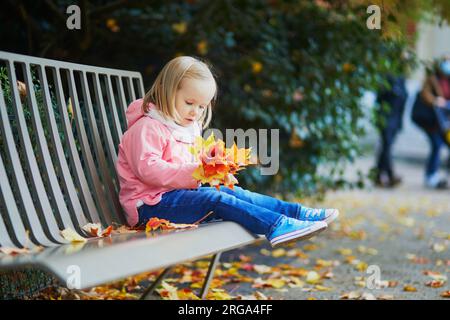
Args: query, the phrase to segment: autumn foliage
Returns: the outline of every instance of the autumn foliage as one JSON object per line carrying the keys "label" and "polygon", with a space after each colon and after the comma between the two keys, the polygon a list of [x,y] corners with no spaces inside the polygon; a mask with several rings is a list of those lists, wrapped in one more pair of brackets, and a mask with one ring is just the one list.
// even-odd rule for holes
{"label": "autumn foliage", "polygon": [[235,144],[230,148],[226,148],[224,143],[221,139],[215,140],[213,133],[206,140],[201,137],[197,138],[194,145],[190,150],[200,163],[199,167],[193,172],[193,177],[198,180],[203,184],[207,183],[219,189],[221,185],[227,186],[232,189],[238,182],[234,174],[243,169],[247,166],[256,162],[250,160],[251,149],[239,148]]}

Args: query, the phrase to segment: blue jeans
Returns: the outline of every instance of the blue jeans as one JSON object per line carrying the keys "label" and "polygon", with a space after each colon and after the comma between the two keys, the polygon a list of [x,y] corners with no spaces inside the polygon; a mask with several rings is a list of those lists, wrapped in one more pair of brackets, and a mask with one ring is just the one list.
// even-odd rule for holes
{"label": "blue jeans", "polygon": [[197,189],[180,189],[171,191],[163,194],[161,201],[155,205],[143,205],[138,209],[139,217],[138,226],[144,225],[151,217],[157,217],[161,219],[166,219],[174,223],[194,223],[202,219],[211,211],[214,211],[209,217],[201,222],[205,222],[217,219],[237,222],[251,232],[257,234],[262,234],[268,236],[284,216],[295,218],[299,217],[301,204],[287,202],[268,196],[245,190],[235,185],[234,190],[226,187],[221,187],[219,191],[212,187],[201,187]]}
{"label": "blue jeans", "polygon": [[432,132],[428,131],[425,131],[427,135],[430,145],[430,153],[427,161],[426,170],[426,176],[429,177],[439,171],[440,163],[440,151],[444,143],[444,142],[439,132],[437,130]]}

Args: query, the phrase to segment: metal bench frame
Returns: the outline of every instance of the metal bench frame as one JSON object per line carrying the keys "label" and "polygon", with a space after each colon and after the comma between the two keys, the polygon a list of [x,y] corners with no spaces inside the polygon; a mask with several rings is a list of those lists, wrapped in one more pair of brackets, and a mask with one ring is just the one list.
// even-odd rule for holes
{"label": "metal bench frame", "polygon": [[[0,67],[6,67],[11,92],[10,97],[5,96],[4,87],[7,83],[1,83],[0,96],[0,137],[4,147],[0,155],[0,247],[30,248],[45,247],[38,252],[13,256],[0,254],[0,269],[11,269],[32,266],[49,271],[65,286],[71,279],[71,266],[77,266],[81,272],[79,287],[83,289],[143,272],[165,268],[158,278],[143,294],[141,298],[148,298],[173,265],[213,254],[200,298],[205,298],[216,267],[222,252],[253,243],[260,238],[234,222],[216,222],[200,225],[197,229],[155,234],[147,234],[143,232],[113,235],[109,238],[91,239],[85,244],[71,244],[61,236],[60,231],[68,227],[82,234],[81,226],[89,222],[99,222],[105,227],[114,224],[125,224],[125,218],[118,199],[119,184],[115,169],[118,145],[126,127],[125,112],[129,103],[145,93],[141,73],[135,72],[90,66],[33,57],[0,51]],[[20,94],[17,82],[19,74],[27,89],[26,96]],[[31,115],[27,123],[25,113],[25,104]],[[73,108],[72,114],[68,110],[68,100]],[[42,99],[40,106],[37,100],[38,96]]]}

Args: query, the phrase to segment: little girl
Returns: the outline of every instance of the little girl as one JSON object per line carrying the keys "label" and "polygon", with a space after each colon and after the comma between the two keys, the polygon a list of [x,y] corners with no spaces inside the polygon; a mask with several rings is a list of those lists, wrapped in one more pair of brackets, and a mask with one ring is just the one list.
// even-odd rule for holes
{"label": "little girl", "polygon": [[212,187],[202,187],[191,175],[199,164],[188,151],[188,147],[194,143],[196,137],[201,135],[201,129],[206,127],[211,119],[213,105],[216,99],[217,87],[214,76],[206,63],[189,56],[182,56],[173,59],[162,69],[151,88],[144,97],[131,103],[126,112],[128,127],[119,146],[117,169],[120,182],[120,201],[127,215],[127,221],[130,226],[138,227],[143,225],[153,216],[176,223],[193,223],[218,219],[237,222],[251,232],[265,235],[273,246],[310,237],[326,229],[328,223],[336,219],[339,213],[337,209],[315,209],[306,207],[299,204],[282,201],[272,197],[248,191],[236,186],[234,190],[222,186],[219,191]]}

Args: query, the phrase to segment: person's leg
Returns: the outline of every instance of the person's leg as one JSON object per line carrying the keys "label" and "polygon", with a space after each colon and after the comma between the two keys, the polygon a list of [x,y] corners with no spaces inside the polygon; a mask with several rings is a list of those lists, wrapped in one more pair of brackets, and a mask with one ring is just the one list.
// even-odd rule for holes
{"label": "person's leg", "polygon": [[232,195],[223,192],[219,192],[213,188],[207,190],[193,189],[191,190],[175,190],[164,194],[160,203],[152,206],[144,205],[139,208],[140,225],[144,224],[152,217],[157,217],[161,219],[166,219],[174,223],[194,223],[205,217],[210,211],[214,211],[213,216],[221,218],[227,221],[234,221],[256,234],[263,234],[267,236],[280,222],[283,216],[279,213],[270,210],[239,199]]}
{"label": "person's leg", "polygon": [[443,143],[442,139],[440,135],[437,131],[435,132],[426,131],[427,136],[429,140],[430,146],[430,153],[427,161],[426,168],[426,177],[430,177],[437,173],[439,169],[440,163],[440,150]]}
{"label": "person's leg", "polygon": [[[252,204],[287,216],[293,218],[298,218],[301,206],[300,204],[287,202],[270,196],[246,190],[238,186],[234,186],[233,189],[223,186],[221,186],[219,192],[223,192],[233,196],[241,200]],[[201,192],[209,192],[213,191],[218,192],[214,187],[202,187],[198,189]]]}
{"label": "person's leg", "polygon": [[384,173],[387,173],[390,169],[390,140],[388,134],[388,132],[385,127],[385,129],[381,130],[380,134],[381,142],[380,149],[378,154],[377,163],[378,174],[380,175]]}
{"label": "person's leg", "polygon": [[[340,213],[335,209],[320,209],[310,208],[297,203],[288,202],[269,196],[249,191],[237,186],[232,189],[222,186],[219,191],[233,196],[241,200],[252,204],[286,216],[292,218],[305,221],[325,221],[329,223],[336,219]],[[209,192],[213,191],[218,192],[215,188],[207,187],[201,187],[198,191],[205,192]]]}

